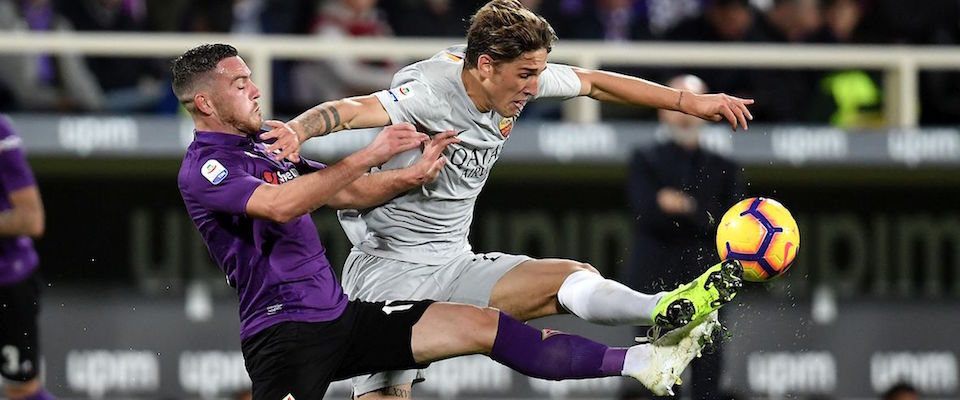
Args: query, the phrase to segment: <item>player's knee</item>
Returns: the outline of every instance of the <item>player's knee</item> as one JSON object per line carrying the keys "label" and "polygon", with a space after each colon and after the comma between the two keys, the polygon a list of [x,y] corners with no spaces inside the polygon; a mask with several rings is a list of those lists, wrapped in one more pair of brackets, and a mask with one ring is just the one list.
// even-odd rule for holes
{"label": "player's knee", "polygon": [[475,352],[482,353],[488,353],[492,348],[495,340],[498,327],[500,313],[498,309],[487,307],[473,307],[468,316],[472,334],[470,335]]}
{"label": "player's knee", "polygon": [[573,272],[582,271],[580,270],[587,271],[600,275],[600,272],[594,267],[591,264],[587,263],[573,261],[572,264]]}
{"label": "player's knee", "polygon": [[14,383],[11,381],[4,382],[3,389],[4,394],[7,398],[16,399],[26,398],[35,394],[40,390],[40,384],[38,379],[32,379],[22,383]]}

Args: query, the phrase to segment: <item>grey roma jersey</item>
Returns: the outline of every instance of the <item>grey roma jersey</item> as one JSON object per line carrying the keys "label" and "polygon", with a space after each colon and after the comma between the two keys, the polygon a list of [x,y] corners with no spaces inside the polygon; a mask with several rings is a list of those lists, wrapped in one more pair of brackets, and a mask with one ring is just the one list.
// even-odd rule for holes
{"label": "grey roma jersey", "polygon": [[[436,265],[442,264],[472,249],[467,240],[476,200],[513,127],[515,118],[505,118],[493,111],[481,114],[467,95],[461,78],[465,45],[450,47],[426,60],[407,66],[395,74],[390,90],[379,91],[376,95],[389,115],[392,123],[409,122],[428,134],[450,130],[463,131],[459,136],[461,143],[448,146],[444,153],[448,161],[435,182],[396,198],[381,206],[368,210],[340,212],[340,220],[349,238],[363,252],[376,256],[409,262]],[[549,63],[539,78],[538,98],[570,98],[578,95],[581,88],[580,80],[570,66]],[[404,168],[417,161],[421,153],[416,149],[395,157],[384,165],[384,169]]]}

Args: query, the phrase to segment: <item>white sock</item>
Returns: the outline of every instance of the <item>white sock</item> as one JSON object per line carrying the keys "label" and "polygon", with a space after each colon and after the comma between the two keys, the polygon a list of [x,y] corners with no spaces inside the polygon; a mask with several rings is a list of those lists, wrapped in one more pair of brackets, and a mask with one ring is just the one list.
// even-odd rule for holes
{"label": "white sock", "polygon": [[651,344],[641,344],[639,345],[635,345],[627,349],[621,374],[625,376],[637,374],[647,369],[650,363],[650,356],[652,351]]}
{"label": "white sock", "polygon": [[561,305],[573,314],[589,322],[607,325],[648,325],[652,323],[651,316],[657,303],[665,292],[652,295],[637,292],[618,282],[604,278],[600,275],[590,271],[582,270],[571,274],[565,279],[558,292],[558,299]]}

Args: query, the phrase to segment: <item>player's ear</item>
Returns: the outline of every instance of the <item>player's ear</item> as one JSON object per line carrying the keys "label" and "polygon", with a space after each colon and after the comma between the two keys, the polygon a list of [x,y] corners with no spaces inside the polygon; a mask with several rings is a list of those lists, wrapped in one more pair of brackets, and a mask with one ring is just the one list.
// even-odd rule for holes
{"label": "player's ear", "polygon": [[210,98],[202,92],[197,92],[194,96],[194,104],[196,108],[200,113],[205,115],[209,115],[213,113],[213,105]]}
{"label": "player's ear", "polygon": [[487,77],[491,75],[495,72],[495,66],[494,61],[491,56],[485,54],[481,54],[478,58],[477,67],[480,72],[482,76]]}

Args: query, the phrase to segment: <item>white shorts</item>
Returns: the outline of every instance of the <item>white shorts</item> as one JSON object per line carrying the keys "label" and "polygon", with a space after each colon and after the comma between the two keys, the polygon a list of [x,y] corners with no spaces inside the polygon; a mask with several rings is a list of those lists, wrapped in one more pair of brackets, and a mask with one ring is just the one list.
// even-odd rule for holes
{"label": "white shorts", "polygon": [[[506,254],[497,252],[480,254],[466,253],[442,265],[430,265],[413,263],[373,256],[354,248],[346,259],[343,270],[342,284],[349,298],[369,301],[402,300],[417,300],[428,299],[469,304],[483,307],[488,306],[493,287],[502,276],[519,264],[532,258],[527,256]],[[354,393],[358,395],[388,387],[419,382],[424,379],[422,369],[384,372],[353,378]]]}

